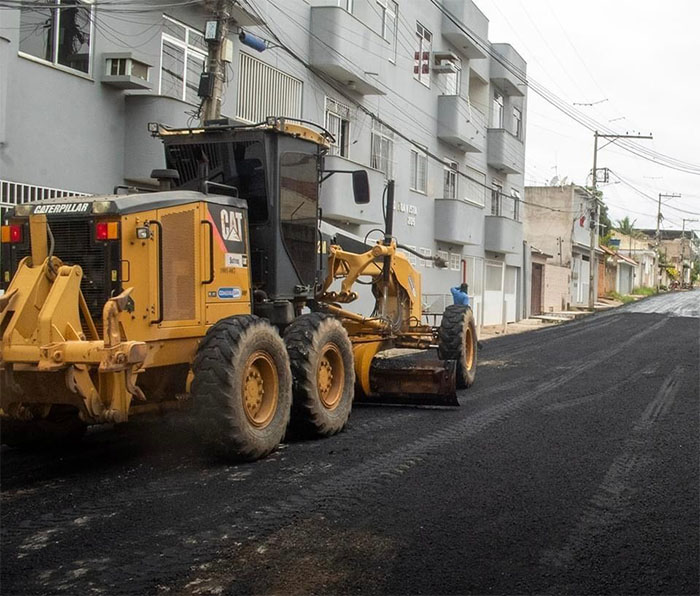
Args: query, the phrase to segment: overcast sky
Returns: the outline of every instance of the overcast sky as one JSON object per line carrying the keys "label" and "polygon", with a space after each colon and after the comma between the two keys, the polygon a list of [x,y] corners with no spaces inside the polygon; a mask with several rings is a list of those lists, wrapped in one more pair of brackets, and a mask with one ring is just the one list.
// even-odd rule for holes
{"label": "overcast sky", "polygon": [[[528,75],[568,103],[601,103],[576,108],[620,133],[652,133],[655,139],[637,141],[653,150],[700,166],[700,0],[667,0],[663,3],[644,0],[474,0],[490,21],[489,40],[510,42],[528,63]],[[544,184],[556,176],[583,185],[592,168],[593,134],[554,108],[531,89],[529,95],[526,155],[526,185]],[[662,210],[665,229],[680,229],[683,217],[700,219],[700,215],[694,215],[673,210],[673,206],[700,214],[700,176],[676,171],[633,156],[612,145],[598,153],[598,168],[606,167],[649,195],[657,197],[659,193],[682,193],[682,198],[671,200]],[[656,204],[622,183],[602,185],[613,222],[628,214],[638,228],[656,226]],[[700,229],[700,222],[686,222],[686,228]]]}

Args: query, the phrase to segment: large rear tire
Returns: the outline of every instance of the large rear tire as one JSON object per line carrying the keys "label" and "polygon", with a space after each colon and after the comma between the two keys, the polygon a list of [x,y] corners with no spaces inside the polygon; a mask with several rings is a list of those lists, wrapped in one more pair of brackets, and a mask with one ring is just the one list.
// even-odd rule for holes
{"label": "large rear tire", "polygon": [[444,311],[438,335],[438,352],[441,359],[457,360],[457,388],[462,389],[470,387],[475,382],[477,361],[477,333],[472,310],[469,306],[459,305],[449,305]]}
{"label": "large rear tire", "polygon": [[81,421],[76,408],[69,406],[54,405],[48,417],[30,420],[19,420],[6,417],[0,418],[0,442],[14,448],[43,450],[48,449],[57,449],[75,446],[81,441],[87,429],[87,425]]}
{"label": "large rear tire", "polygon": [[309,313],[298,318],[285,330],[284,339],[290,359],[293,378],[293,399],[291,427],[298,434],[306,436],[330,436],[341,431],[347,423],[351,410],[354,397],[355,376],[352,346],[345,329],[337,318],[323,313]]}
{"label": "large rear tire", "polygon": [[252,315],[224,318],[210,328],[199,347],[193,366],[194,377],[191,386],[196,424],[203,442],[217,454],[228,459],[250,461],[264,457],[274,450],[283,438],[289,421],[291,402],[291,375],[287,353],[283,342],[276,329],[264,320]]}

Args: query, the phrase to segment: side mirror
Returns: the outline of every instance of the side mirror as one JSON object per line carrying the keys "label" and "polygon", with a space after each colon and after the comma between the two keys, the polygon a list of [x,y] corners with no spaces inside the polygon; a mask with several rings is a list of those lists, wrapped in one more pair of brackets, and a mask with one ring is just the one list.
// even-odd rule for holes
{"label": "side mirror", "polygon": [[354,199],[355,204],[368,204],[370,201],[370,194],[368,174],[365,170],[357,170],[352,172],[352,180]]}

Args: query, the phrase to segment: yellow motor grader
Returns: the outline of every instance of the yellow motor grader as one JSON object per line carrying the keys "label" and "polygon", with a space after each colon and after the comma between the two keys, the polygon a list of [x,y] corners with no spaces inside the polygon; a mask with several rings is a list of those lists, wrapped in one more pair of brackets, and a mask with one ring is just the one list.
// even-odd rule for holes
{"label": "yellow motor grader", "polygon": [[[154,171],[162,186],[157,192],[133,191],[101,196],[53,199],[19,205],[10,211],[2,228],[2,295],[0,299],[0,441],[12,445],[54,444],[79,438],[90,424],[123,423],[134,415],[190,406],[201,439],[220,454],[245,461],[260,458],[274,450],[290,428],[309,435],[330,436],[345,427],[355,397],[408,401],[426,399],[457,406],[456,388],[472,384],[476,367],[476,333],[470,308],[449,306],[438,329],[421,324],[421,281],[392,236],[390,216],[384,238],[371,247],[338,232],[328,233],[320,223],[319,188],[324,178],[337,172],[323,171],[323,157],[330,143],[326,132],[289,119],[272,118],[258,125],[236,126],[222,120],[197,129],[171,129],[155,124],[148,128],[164,142],[167,169]],[[343,306],[358,299],[355,284],[361,279],[370,285],[376,304],[371,316],[360,316]],[[369,201],[367,173],[352,172],[355,202]],[[394,201],[392,184],[387,199]]]}

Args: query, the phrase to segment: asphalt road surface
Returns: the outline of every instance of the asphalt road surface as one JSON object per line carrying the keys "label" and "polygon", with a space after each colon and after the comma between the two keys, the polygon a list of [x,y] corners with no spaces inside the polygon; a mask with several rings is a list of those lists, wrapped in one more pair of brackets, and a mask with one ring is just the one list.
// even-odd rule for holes
{"label": "asphalt road surface", "polygon": [[700,291],[664,295],[561,326],[489,340],[482,349],[476,385],[461,395],[461,408],[355,407],[347,431],[327,440],[289,443],[264,461],[234,467],[207,460],[190,440],[186,417],[136,425],[125,431],[107,428],[91,431],[79,450],[39,455],[1,448],[1,594],[670,594],[699,594],[699,463]]}

